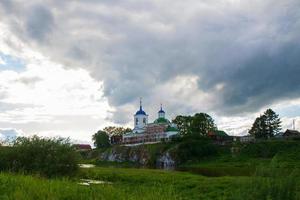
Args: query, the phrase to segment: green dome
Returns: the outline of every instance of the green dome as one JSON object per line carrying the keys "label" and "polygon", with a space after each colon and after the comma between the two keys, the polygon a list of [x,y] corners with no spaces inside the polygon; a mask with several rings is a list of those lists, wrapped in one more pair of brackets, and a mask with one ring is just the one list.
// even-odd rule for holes
{"label": "green dome", "polygon": [[163,118],[159,118],[155,120],[154,123],[167,123],[167,124],[171,122],[167,119]]}
{"label": "green dome", "polygon": [[166,130],[167,132],[170,131],[178,131],[178,129],[174,127],[168,126]]}

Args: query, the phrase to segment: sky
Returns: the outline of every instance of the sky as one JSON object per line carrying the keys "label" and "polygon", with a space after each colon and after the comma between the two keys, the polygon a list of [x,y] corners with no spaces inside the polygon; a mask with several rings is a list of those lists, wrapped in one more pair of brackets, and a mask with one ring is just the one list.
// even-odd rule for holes
{"label": "sky", "polygon": [[245,135],[256,117],[269,107],[274,110],[281,116],[283,129],[292,128],[292,120],[296,121],[296,129],[300,129],[300,14],[300,0],[255,0],[251,1],[229,0],[135,0],[115,1],[103,0],[68,1],[54,0],[0,0],[0,138],[24,135],[56,136],[69,137],[75,142],[91,142],[91,135],[98,130],[111,125],[133,127],[133,115],[139,107],[139,98],[142,97],[144,110],[149,114],[150,121],[155,119],[161,102],[170,120],[177,115],[192,115],[198,112],[206,112],[214,118],[218,128],[224,130],[231,135]]}

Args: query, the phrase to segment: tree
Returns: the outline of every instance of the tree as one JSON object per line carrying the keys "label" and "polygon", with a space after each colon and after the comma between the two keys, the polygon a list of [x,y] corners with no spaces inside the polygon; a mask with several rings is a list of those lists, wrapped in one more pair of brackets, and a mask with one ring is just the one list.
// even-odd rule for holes
{"label": "tree", "polygon": [[249,134],[255,136],[255,138],[264,138],[266,139],[272,137],[276,134],[281,130],[281,121],[278,114],[277,114],[271,109],[267,109],[264,113],[264,114],[259,117],[257,117],[251,128],[249,132]]}
{"label": "tree", "polygon": [[252,127],[249,132],[249,134],[254,136],[256,138],[266,138],[265,132],[266,128],[266,126],[264,116],[261,116],[256,118],[254,123],[253,123]]}
{"label": "tree", "polygon": [[19,137],[16,139],[11,147],[2,148],[0,152],[1,160],[0,164],[0,168],[3,170],[15,171],[16,172],[20,171],[28,173],[37,173],[49,177],[57,176],[74,175],[78,167],[79,155],[71,144],[68,139],[58,138],[41,138],[37,136],[31,137]]}
{"label": "tree", "polygon": [[199,134],[205,136],[207,135],[209,131],[217,130],[217,128],[214,122],[214,121],[211,116],[205,113],[197,113],[192,117],[191,126],[191,130],[193,134]]}
{"label": "tree", "polygon": [[192,119],[192,117],[190,116],[186,116],[178,115],[180,116],[176,116],[176,118],[171,121],[175,124],[176,124],[179,131],[181,135],[187,135],[191,134],[191,130],[190,127]]}
{"label": "tree", "polygon": [[100,130],[92,136],[92,139],[96,148],[103,148],[108,147],[110,146],[109,137],[109,135],[104,131]]}
{"label": "tree", "polygon": [[122,135],[128,132],[130,132],[133,130],[129,128],[120,127],[112,126],[108,126],[110,127],[106,127],[102,130],[105,131],[109,136],[116,135]]}
{"label": "tree", "polygon": [[217,130],[217,128],[212,117],[205,113],[197,113],[193,116],[182,116],[180,115],[175,118],[172,122],[176,124],[178,129],[179,129],[181,135],[189,135],[194,134],[203,135],[207,135],[208,132],[213,130]]}
{"label": "tree", "polygon": [[265,118],[266,128],[266,134],[268,137],[272,137],[280,132],[281,128],[281,121],[278,114],[277,114],[271,109],[267,109],[264,114]]}

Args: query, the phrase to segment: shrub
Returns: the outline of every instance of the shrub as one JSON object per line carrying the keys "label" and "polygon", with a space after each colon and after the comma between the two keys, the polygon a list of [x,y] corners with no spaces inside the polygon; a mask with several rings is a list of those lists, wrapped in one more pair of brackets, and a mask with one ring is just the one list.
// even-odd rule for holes
{"label": "shrub", "polygon": [[12,147],[7,148],[0,151],[1,161],[3,162],[0,166],[2,170],[7,170],[17,172],[21,171],[27,173],[38,173],[48,177],[66,175],[71,175],[78,169],[78,165],[79,155],[72,146],[67,139],[57,138],[41,138],[34,136],[29,138],[23,137],[17,138]]}
{"label": "shrub", "polygon": [[295,200],[299,199],[300,195],[297,187],[297,183],[299,176],[299,169],[290,170],[292,169],[286,169],[278,168],[278,163],[273,159],[269,167],[260,167],[256,169],[256,173],[254,175],[251,179],[250,183],[245,185],[241,187],[239,193],[234,195],[235,199],[254,200],[258,200],[256,199],[263,200]]}
{"label": "shrub", "polygon": [[193,136],[191,137],[187,137],[179,144],[178,145],[176,149],[175,155],[177,155],[177,159],[179,163],[183,163],[189,160],[200,160],[200,159],[215,155],[217,154],[217,147],[213,144],[212,143],[210,139],[203,137],[197,136]]}
{"label": "shrub", "polygon": [[92,140],[94,141],[94,146],[95,144],[96,148],[106,148],[110,146],[110,144],[109,135],[104,131],[99,130],[99,131],[92,136]]}
{"label": "shrub", "polygon": [[242,148],[241,150],[241,154],[244,155],[252,157],[269,158],[270,158],[274,157],[277,153],[289,151],[292,149],[296,150],[296,149],[300,150],[300,146],[298,142],[292,141],[261,141],[254,144],[249,144]]}

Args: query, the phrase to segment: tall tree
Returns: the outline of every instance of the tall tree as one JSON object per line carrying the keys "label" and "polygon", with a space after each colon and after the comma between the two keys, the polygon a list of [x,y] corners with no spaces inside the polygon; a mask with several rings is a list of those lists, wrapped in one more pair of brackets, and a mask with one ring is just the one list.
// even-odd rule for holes
{"label": "tall tree", "polygon": [[280,132],[281,128],[281,121],[278,114],[276,114],[272,109],[268,109],[264,112],[266,127],[266,134],[268,137],[272,137],[278,133]]}
{"label": "tall tree", "polygon": [[113,126],[109,126],[107,127],[106,127],[102,130],[105,131],[109,136],[116,135],[122,135],[128,132],[130,132],[133,130],[129,128],[119,127]]}
{"label": "tall tree", "polygon": [[256,138],[266,138],[265,129],[266,131],[266,126],[264,116],[261,116],[256,118],[254,123],[253,123],[252,127],[249,131],[249,134],[255,137]]}
{"label": "tall tree", "polygon": [[211,116],[205,113],[196,113],[193,117],[191,123],[191,129],[192,133],[197,134],[199,134],[205,136],[207,135],[209,131],[216,130],[217,130],[217,128],[214,122],[214,121]]}
{"label": "tall tree", "polygon": [[251,130],[250,128],[249,134],[255,136],[255,138],[268,138],[272,137],[276,134],[281,130],[281,121],[278,114],[277,114],[271,109],[267,109],[264,113],[264,114],[257,118],[256,119],[252,126]]}
{"label": "tall tree", "polygon": [[180,116],[176,116],[176,118],[171,121],[175,124],[176,124],[179,131],[181,135],[189,135],[191,132],[191,127],[190,129],[192,118],[191,116],[186,116],[178,115]]}
{"label": "tall tree", "polygon": [[92,136],[92,139],[96,148],[101,148],[108,147],[110,146],[109,137],[107,133],[104,131],[100,130]]}
{"label": "tall tree", "polygon": [[208,132],[212,130],[217,130],[216,126],[212,117],[205,113],[197,113],[193,116],[182,116],[180,115],[175,118],[172,122],[176,124],[179,130],[181,135],[189,135],[194,134],[207,135]]}

